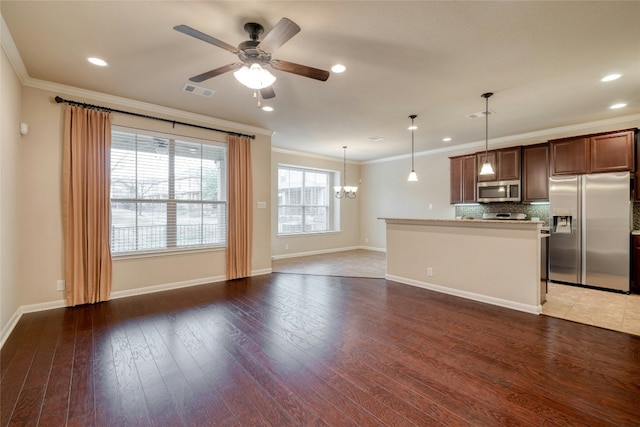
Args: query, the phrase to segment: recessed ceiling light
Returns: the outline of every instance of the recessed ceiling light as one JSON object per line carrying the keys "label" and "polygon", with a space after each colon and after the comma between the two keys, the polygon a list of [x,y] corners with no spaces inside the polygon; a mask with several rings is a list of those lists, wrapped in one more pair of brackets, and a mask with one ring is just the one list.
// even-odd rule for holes
{"label": "recessed ceiling light", "polygon": [[341,64],[337,64],[333,66],[332,65],[331,71],[335,73],[341,73],[345,71],[346,69],[347,68],[343,65]]}
{"label": "recessed ceiling light", "polygon": [[450,137],[446,137],[441,140],[444,142],[449,142],[453,139]]}
{"label": "recessed ceiling light", "polygon": [[91,63],[97,66],[104,67],[108,66],[108,63],[102,59],[100,58],[94,57],[90,57],[86,59]]}
{"label": "recessed ceiling light", "polygon": [[263,105],[262,110],[268,112],[274,111],[274,108],[270,106],[264,106]]}
{"label": "recessed ceiling light", "polygon": [[611,109],[618,109],[626,107],[628,105],[625,103],[616,103],[618,104],[614,104],[609,107]]}
{"label": "recessed ceiling light", "polygon": [[623,75],[615,73],[617,74],[611,74],[606,76],[601,79],[601,82],[607,82],[615,80],[621,77]]}

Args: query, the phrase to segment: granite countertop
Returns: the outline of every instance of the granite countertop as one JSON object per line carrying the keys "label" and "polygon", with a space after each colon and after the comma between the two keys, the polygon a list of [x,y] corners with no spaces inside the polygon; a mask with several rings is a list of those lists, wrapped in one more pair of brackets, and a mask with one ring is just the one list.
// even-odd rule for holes
{"label": "granite countertop", "polygon": [[634,235],[640,235],[640,230],[632,230],[631,234]]}
{"label": "granite countertop", "polygon": [[451,223],[462,223],[485,224],[502,224],[506,225],[519,224],[523,225],[536,224],[543,225],[543,221],[520,220],[486,219],[448,219],[426,218],[398,218],[380,217],[377,219],[396,222],[418,222]]}

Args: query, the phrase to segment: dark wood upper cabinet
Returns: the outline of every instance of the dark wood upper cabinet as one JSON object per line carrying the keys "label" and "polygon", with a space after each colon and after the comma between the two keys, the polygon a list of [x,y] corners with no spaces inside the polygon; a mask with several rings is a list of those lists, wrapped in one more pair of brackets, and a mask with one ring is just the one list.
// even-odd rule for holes
{"label": "dark wood upper cabinet", "polygon": [[581,174],[588,173],[589,157],[589,138],[572,138],[570,139],[565,139],[550,141],[551,157],[551,175]]}
{"label": "dark wood upper cabinet", "polygon": [[519,180],[521,176],[521,147],[511,147],[513,148],[502,149],[497,151],[498,181],[509,180]]}
{"label": "dark wood upper cabinet", "polygon": [[635,171],[634,149],[636,130],[630,129],[621,131],[590,135],[574,138],[570,138],[550,141],[551,153],[551,175],[599,173],[625,171]]}
{"label": "dark wood upper cabinet", "polygon": [[467,155],[450,158],[450,204],[461,203],[475,202],[476,198],[476,155]]}
{"label": "dark wood upper cabinet", "polygon": [[548,186],[549,166],[549,147],[547,143],[522,147],[522,176],[523,181],[522,202],[543,201],[547,201],[549,198]]}
{"label": "dark wood upper cabinet", "polygon": [[480,171],[486,159],[490,162],[494,169],[495,174],[487,175],[478,175],[477,180],[479,182],[495,181],[514,180],[520,180],[521,147],[512,147],[507,149],[491,150],[485,156],[485,152],[479,152],[476,154],[477,160],[477,170]]}
{"label": "dark wood upper cabinet", "polygon": [[634,163],[634,131],[623,131],[619,132],[594,136],[590,138],[590,146],[591,150],[590,163],[590,172],[594,173],[605,172],[630,171],[635,170]]}

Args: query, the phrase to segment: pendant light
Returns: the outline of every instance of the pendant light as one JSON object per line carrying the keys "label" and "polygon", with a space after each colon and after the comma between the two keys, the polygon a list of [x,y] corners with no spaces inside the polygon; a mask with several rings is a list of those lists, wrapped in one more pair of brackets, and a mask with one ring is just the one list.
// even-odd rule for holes
{"label": "pendant light", "polygon": [[335,197],[339,199],[343,199],[344,198],[348,199],[352,199],[356,198],[357,194],[358,186],[346,186],[346,152],[347,146],[343,146],[344,153],[343,174],[343,186],[334,186]]}
{"label": "pendant light", "polygon": [[414,168],[414,131],[416,128],[414,124],[414,119],[418,116],[414,114],[409,116],[411,120],[411,128],[410,126],[411,134],[411,167],[411,171],[408,177],[407,181],[412,182],[417,182],[418,178]]}
{"label": "pendant light", "polygon": [[494,94],[489,92],[483,94],[482,97],[485,98],[485,157],[484,162],[478,175],[492,175],[495,173],[493,168],[488,158],[488,117],[489,113],[488,104],[488,98]]}

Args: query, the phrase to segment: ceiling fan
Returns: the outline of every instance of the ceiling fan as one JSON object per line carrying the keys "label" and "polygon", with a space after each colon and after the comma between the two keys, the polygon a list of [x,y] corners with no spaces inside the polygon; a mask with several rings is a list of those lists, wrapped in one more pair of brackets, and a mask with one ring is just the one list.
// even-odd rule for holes
{"label": "ceiling fan", "polygon": [[327,81],[330,72],[319,69],[282,60],[273,59],[271,55],[273,51],[284,44],[300,31],[300,27],[292,21],[284,17],[259,41],[259,37],[264,31],[263,25],[251,22],[244,25],[244,29],[249,35],[251,39],[241,43],[236,47],[199,31],[186,25],[178,25],[174,27],[175,30],[226,50],[237,55],[240,61],[217,68],[192,77],[188,80],[197,83],[236,69],[234,75],[242,84],[255,90],[260,90],[262,98],[267,99],[275,97],[275,93],[271,86],[275,80],[275,76],[271,75],[264,67],[269,66],[274,69],[322,81]]}

